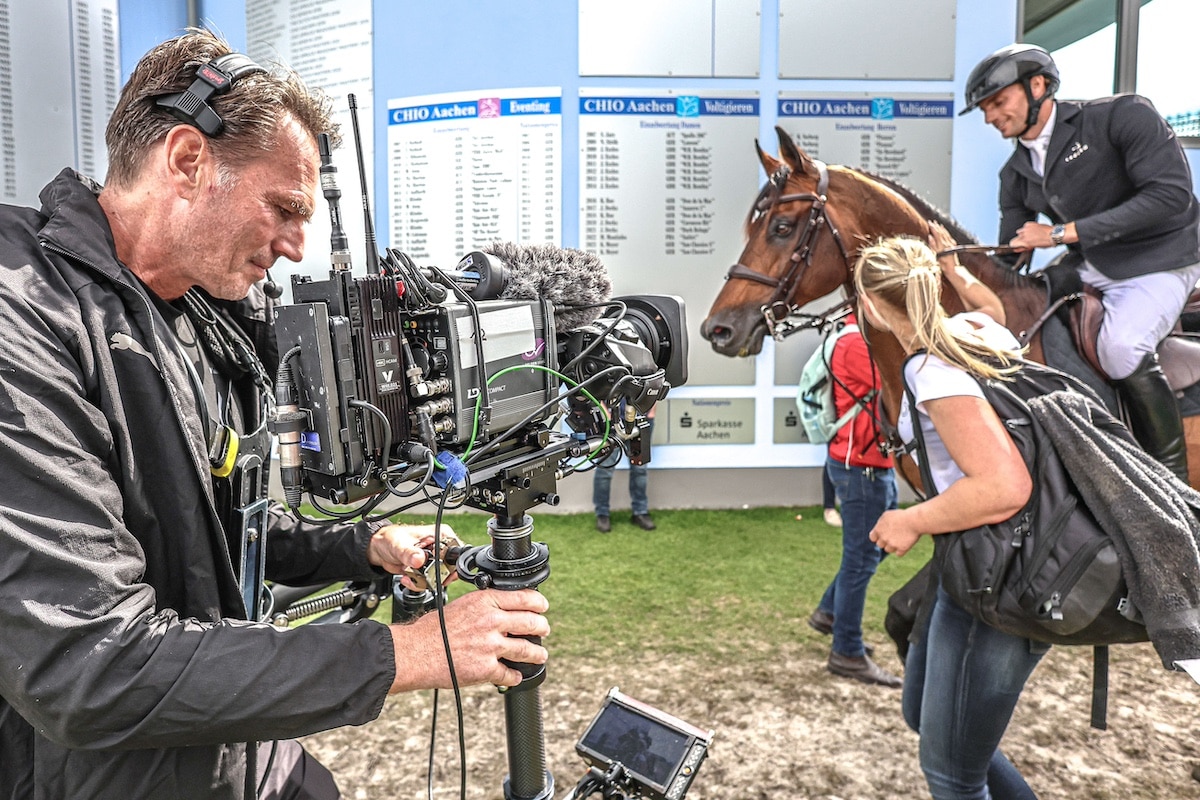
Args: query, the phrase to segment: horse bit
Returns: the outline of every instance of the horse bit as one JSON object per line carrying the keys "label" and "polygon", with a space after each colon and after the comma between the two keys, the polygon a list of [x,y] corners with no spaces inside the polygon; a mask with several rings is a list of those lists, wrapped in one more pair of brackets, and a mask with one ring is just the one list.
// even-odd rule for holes
{"label": "horse bit", "polygon": [[[815,193],[782,194],[792,169],[784,164],[772,175],[754,206],[752,221],[767,214],[780,204],[796,201],[811,201],[811,206],[808,218],[790,257],[790,265],[783,277],[778,279],[753,270],[741,263],[736,264],[729,269],[725,279],[739,278],[761,283],[774,289],[772,296],[760,309],[769,334],[777,341],[805,328],[822,328],[838,317],[843,316],[854,303],[853,296],[823,313],[816,315],[801,314],[798,307],[790,302],[792,292],[811,263],[816,239],[822,227],[828,228],[849,271],[849,257],[841,237],[826,211],[829,176],[826,164],[813,158],[812,162],[818,172],[818,183]],[[794,322],[794,318],[803,318],[805,322]]]}

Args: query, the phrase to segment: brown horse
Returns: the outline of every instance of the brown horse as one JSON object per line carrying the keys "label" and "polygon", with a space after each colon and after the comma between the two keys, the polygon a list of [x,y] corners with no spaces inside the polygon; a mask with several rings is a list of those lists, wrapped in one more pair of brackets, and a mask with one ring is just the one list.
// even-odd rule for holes
{"label": "brown horse", "polygon": [[[804,306],[841,288],[849,299],[854,293],[852,272],[861,247],[884,237],[905,234],[926,240],[929,230],[927,220],[938,219],[961,245],[978,243],[952,219],[900,184],[852,168],[825,164],[808,157],[782,128],[776,128],[782,161],[756,148],[769,180],[751,210],[746,223],[747,244],[737,264],[730,271],[700,330],[716,352],[730,356],[749,356],[761,351],[763,337],[770,335],[780,338],[798,328],[823,326],[827,317],[802,313]],[[1008,327],[1020,336],[1030,329],[1028,358],[1044,361],[1039,320],[1047,309],[1047,292],[1042,280],[1018,273],[979,249],[960,253],[959,260],[1004,301]],[[894,336],[872,328],[861,317],[859,321],[881,373],[881,399],[886,415],[894,424],[903,392],[900,369],[905,354]],[[1192,485],[1200,479],[1200,417],[1186,419]],[[942,299],[949,314],[963,310],[956,293],[945,283]],[[916,471],[909,463],[900,465],[908,478],[917,486]]]}

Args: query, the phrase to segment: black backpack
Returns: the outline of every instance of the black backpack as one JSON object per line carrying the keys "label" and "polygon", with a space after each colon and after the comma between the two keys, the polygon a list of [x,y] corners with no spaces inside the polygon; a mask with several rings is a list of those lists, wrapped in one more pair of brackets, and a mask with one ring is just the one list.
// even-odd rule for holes
{"label": "black backpack", "polygon": [[[1031,415],[1026,401],[1035,396],[1051,402],[1067,393],[1082,393],[1097,409],[1095,416],[1104,434],[1133,441],[1126,428],[1110,416],[1091,390],[1072,376],[1034,362],[1021,362],[1019,370],[1007,379],[978,379],[985,398],[996,412],[1022,454],[1033,481],[1033,490],[1025,508],[1006,521],[965,531],[934,536],[934,564],[944,590],[971,615],[1000,630],[1037,641],[1055,644],[1090,645],[1143,642],[1149,639],[1145,626],[1130,604],[1115,546],[1082,502],[1048,435]],[[912,393],[906,382],[905,389],[912,412],[923,482],[930,497],[935,493]]]}

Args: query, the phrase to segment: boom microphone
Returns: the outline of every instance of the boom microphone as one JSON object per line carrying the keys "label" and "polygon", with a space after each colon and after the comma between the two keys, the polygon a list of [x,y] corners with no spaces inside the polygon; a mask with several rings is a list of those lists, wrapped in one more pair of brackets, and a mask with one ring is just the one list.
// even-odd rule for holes
{"label": "boom microphone", "polygon": [[501,242],[494,242],[483,248],[483,252],[498,259],[505,269],[499,298],[527,300],[546,299],[555,305],[555,328],[560,331],[572,330],[595,321],[604,312],[600,305],[611,299],[612,285],[606,268],[596,255],[581,250],[561,248],[548,244],[529,245]]}

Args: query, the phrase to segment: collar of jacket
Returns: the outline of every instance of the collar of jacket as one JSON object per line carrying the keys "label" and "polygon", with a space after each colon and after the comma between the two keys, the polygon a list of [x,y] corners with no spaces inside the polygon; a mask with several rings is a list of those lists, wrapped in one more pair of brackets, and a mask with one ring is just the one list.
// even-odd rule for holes
{"label": "collar of jacket", "polygon": [[1069,101],[1057,101],[1057,117],[1048,147],[1042,176],[1033,169],[1031,155],[1026,147],[1014,142],[1014,151],[1007,164],[1028,180],[1040,184],[1044,183],[1054,167],[1061,163],[1061,156],[1071,142],[1077,138],[1077,128],[1072,120],[1079,114],[1081,104]]}
{"label": "collar of jacket", "polygon": [[97,199],[102,186],[72,169],[66,168],[41,191],[40,198],[42,205],[41,212],[47,219],[40,232],[40,240],[73,255],[97,269],[111,279],[125,283],[128,279],[115,255],[116,249],[110,225]]}

